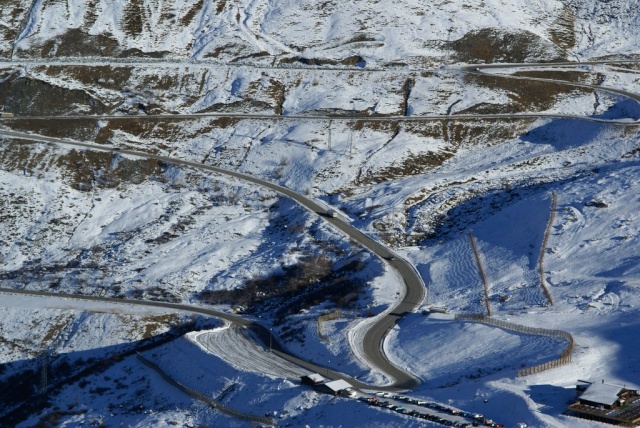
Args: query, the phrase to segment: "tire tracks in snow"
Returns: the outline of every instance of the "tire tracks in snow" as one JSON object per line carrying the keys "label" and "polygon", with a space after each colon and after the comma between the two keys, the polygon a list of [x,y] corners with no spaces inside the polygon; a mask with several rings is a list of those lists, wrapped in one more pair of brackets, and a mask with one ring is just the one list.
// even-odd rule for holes
{"label": "tire tracks in snow", "polygon": [[278,378],[298,379],[309,372],[305,369],[281,358],[259,344],[255,339],[250,337],[249,331],[230,325],[223,328],[192,334],[188,337],[207,351],[230,363],[240,370],[259,373]]}

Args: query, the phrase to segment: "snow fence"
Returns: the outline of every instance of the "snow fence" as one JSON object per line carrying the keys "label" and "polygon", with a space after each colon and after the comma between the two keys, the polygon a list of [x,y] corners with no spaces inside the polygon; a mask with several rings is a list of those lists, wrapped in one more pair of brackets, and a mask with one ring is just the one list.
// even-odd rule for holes
{"label": "snow fence", "polygon": [[570,333],[560,330],[539,328],[521,325],[491,318],[481,314],[455,314],[456,320],[478,322],[504,329],[520,333],[544,336],[563,339],[568,342],[567,346],[558,359],[553,360],[543,364],[519,370],[517,376],[520,377],[538,373],[547,370],[565,365],[571,362],[571,356],[574,346],[574,339]]}

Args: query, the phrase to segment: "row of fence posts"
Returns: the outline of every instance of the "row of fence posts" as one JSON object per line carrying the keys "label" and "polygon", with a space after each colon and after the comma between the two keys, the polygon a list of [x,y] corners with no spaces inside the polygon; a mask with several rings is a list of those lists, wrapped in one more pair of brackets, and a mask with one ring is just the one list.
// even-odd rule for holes
{"label": "row of fence posts", "polygon": [[[557,208],[557,199],[555,191],[551,191],[551,199],[552,199],[549,218],[546,227],[538,260],[540,277],[540,281],[541,287],[550,305],[553,306],[554,304],[552,296],[547,286],[544,271],[544,258],[552,225],[554,221],[556,208]],[[469,232],[469,236],[475,258],[483,282],[484,292],[484,298],[487,314],[489,316],[491,316],[491,310],[489,298],[489,283],[483,266],[481,260],[478,248],[472,232]]]}
{"label": "row of fence posts", "polygon": [[194,398],[209,405],[219,411],[242,420],[270,425],[274,424],[273,419],[263,416],[255,415],[235,410],[228,407],[199,392],[185,386],[171,377],[157,365],[144,357],[139,353],[137,353],[137,358],[144,364],[156,372],[166,381],[175,387]]}
{"label": "row of fence posts", "polygon": [[491,314],[491,310],[489,298],[489,285],[487,277],[481,261],[479,253],[473,234],[469,231],[469,236],[477,264],[483,282],[484,292],[484,300],[486,308],[487,314],[490,318]]}
{"label": "row of fence posts", "polygon": [[545,295],[552,307],[554,303],[551,295],[546,283],[544,271],[544,266],[543,262],[546,251],[548,239],[550,234],[551,228],[553,224],[557,205],[557,199],[556,194],[553,190],[551,193],[552,202],[551,205],[549,218],[547,224],[540,252],[539,259],[539,266],[541,286]]}
{"label": "row of fence posts", "polygon": [[526,326],[490,318],[482,314],[455,314],[456,320],[478,322],[521,333],[528,334],[559,338],[566,340],[568,342],[567,346],[558,359],[553,360],[543,364],[519,370],[517,376],[522,377],[565,365],[571,362],[571,356],[574,346],[574,340],[571,334],[562,330],[548,329]]}
{"label": "row of fence posts", "polygon": [[339,310],[335,310],[335,311],[325,314],[319,316],[317,322],[317,326],[318,336],[323,340],[327,340],[327,338],[322,332],[322,324],[327,321],[337,319],[341,317],[341,311]]}

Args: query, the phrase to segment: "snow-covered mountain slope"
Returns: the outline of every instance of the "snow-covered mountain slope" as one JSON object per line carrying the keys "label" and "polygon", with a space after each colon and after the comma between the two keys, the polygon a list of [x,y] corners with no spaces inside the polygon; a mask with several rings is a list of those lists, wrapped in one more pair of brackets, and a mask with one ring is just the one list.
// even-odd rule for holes
{"label": "snow-covered mountain slope", "polygon": [[[489,282],[487,292],[494,317],[525,325],[567,330],[577,341],[571,365],[517,380],[516,369],[554,359],[564,347],[561,342],[416,313],[399,322],[384,345],[390,359],[423,380],[411,394],[482,413],[509,426],[591,426],[563,414],[573,381],[596,376],[627,384],[640,384],[637,371],[638,244],[637,197],[640,107],[634,98],[607,91],[606,87],[640,94],[639,65],[619,63],[539,68],[464,70],[459,63],[537,62],[637,57],[638,5],[628,1],[490,1],[314,2],[310,1],[18,0],[0,4],[0,106],[17,118],[0,118],[3,128],[169,156],[245,172],[317,198],[339,211],[343,218],[414,262],[428,287],[424,304],[477,314],[486,310],[483,286],[468,234],[472,231]],[[0,139],[0,286],[184,302],[244,312],[269,326],[292,353],[375,384],[385,376],[361,362],[361,340],[370,320],[399,298],[400,284],[394,272],[311,213],[271,191],[234,179],[129,156]],[[28,373],[30,381],[4,405],[8,408],[35,395],[44,349],[79,369],[141,344],[148,336],[181,335],[187,318],[119,308],[2,296],[0,378],[4,382]],[[199,347],[190,334],[144,352],[172,376],[234,408],[250,413],[271,414],[294,426],[422,426],[420,421],[351,401],[318,395],[243,357],[230,361],[230,349]],[[60,386],[47,403],[22,414],[23,427],[56,418],[52,425],[94,424],[143,426],[203,424],[246,426],[177,393],[131,355],[105,369]],[[553,191],[558,199],[546,247],[542,248]],[[543,274],[554,304],[550,305],[542,289],[538,259],[544,255]],[[321,324],[318,316],[328,312],[339,317]],[[558,116],[567,115],[610,121],[594,122]],[[186,116],[208,113],[238,115],[226,117]],[[523,112],[555,116],[518,118]],[[241,334],[227,339],[242,347]]]}
{"label": "snow-covered mountain slope", "polygon": [[597,2],[545,0],[541,1],[451,1],[447,2],[405,1],[392,3],[359,1],[353,2],[323,2],[282,0],[193,2],[154,0],[119,1],[28,1],[6,2],[2,7],[5,36],[2,52],[16,56],[167,56],[184,58],[289,62],[298,58],[340,62],[361,58],[374,63],[409,62],[418,57],[431,61],[443,61],[453,56],[467,60],[551,59],[575,55],[585,57],[630,53],[637,30],[637,5],[623,0]]}

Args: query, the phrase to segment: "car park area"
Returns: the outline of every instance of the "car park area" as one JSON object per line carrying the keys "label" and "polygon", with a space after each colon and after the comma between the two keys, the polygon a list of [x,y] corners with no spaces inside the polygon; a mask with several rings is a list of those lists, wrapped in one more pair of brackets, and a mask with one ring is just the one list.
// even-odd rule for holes
{"label": "car park area", "polygon": [[359,397],[359,400],[371,406],[383,408],[405,415],[441,424],[446,426],[461,427],[485,427],[502,428],[503,425],[486,418],[482,414],[468,412],[438,403],[418,399],[401,395],[396,395],[386,392],[379,392],[372,395],[364,394]]}

